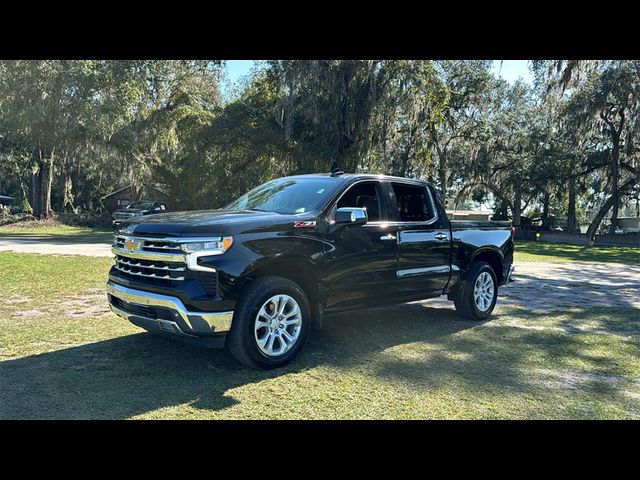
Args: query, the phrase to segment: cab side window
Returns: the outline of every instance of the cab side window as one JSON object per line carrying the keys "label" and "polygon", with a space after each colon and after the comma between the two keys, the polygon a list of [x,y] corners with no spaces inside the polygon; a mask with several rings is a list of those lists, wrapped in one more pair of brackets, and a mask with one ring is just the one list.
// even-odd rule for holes
{"label": "cab side window", "polygon": [[342,197],[337,204],[337,208],[350,207],[366,208],[369,221],[379,221],[381,217],[380,198],[378,192],[378,188],[376,182],[362,182],[351,187]]}
{"label": "cab side window", "polygon": [[392,187],[395,195],[398,208],[398,215],[401,222],[424,222],[435,218],[435,211],[427,188],[422,186],[397,183],[392,183]]}

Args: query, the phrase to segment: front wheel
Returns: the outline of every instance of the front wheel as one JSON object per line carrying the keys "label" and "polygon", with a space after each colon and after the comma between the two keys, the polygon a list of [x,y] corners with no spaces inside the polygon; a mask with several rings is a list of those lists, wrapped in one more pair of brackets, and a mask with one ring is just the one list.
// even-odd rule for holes
{"label": "front wheel", "polygon": [[282,366],[295,358],[305,343],[309,333],[311,314],[307,298],[303,290],[293,281],[279,277],[261,277],[249,283],[243,292],[235,310],[231,329],[227,338],[227,347],[236,359],[245,366],[258,369],[267,369]]}
{"label": "front wheel", "polygon": [[474,320],[484,320],[490,316],[495,306],[498,292],[498,285],[495,273],[490,265],[485,262],[479,261],[473,263],[467,272],[461,289],[454,302],[457,311],[462,317]]}

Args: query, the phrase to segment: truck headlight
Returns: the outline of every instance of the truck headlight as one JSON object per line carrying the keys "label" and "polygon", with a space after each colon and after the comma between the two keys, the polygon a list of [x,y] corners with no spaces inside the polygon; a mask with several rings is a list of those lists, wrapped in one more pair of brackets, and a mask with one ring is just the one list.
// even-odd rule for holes
{"label": "truck headlight", "polygon": [[229,236],[230,237],[223,237],[218,240],[208,240],[204,242],[194,242],[184,243],[180,246],[184,252],[189,253],[203,252],[207,255],[218,255],[227,251],[231,246],[233,242],[233,238]]}

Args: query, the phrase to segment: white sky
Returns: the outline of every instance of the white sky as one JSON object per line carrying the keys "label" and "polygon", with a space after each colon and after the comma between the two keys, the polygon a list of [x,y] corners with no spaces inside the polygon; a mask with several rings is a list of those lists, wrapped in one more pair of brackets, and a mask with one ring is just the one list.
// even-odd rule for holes
{"label": "white sky", "polygon": [[[511,83],[515,82],[518,78],[522,78],[526,81],[532,83],[532,76],[528,69],[528,60],[494,60],[493,67],[494,73],[500,76]],[[253,64],[254,60],[227,60],[227,66],[230,83],[234,83],[244,76],[248,74]]]}
{"label": "white sky", "polygon": [[493,70],[496,76],[500,76],[501,77],[510,83],[514,83],[519,78],[524,79],[527,83],[532,84],[533,78],[528,69],[529,60],[493,60]]}

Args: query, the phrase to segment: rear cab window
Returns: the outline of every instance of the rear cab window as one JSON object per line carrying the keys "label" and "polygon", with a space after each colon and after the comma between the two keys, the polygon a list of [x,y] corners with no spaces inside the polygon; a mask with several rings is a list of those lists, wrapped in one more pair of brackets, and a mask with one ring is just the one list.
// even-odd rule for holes
{"label": "rear cab window", "polygon": [[427,222],[434,221],[436,217],[435,209],[431,195],[426,186],[401,183],[397,182],[391,182],[391,186],[393,190],[396,200],[397,212],[398,220],[402,222]]}

